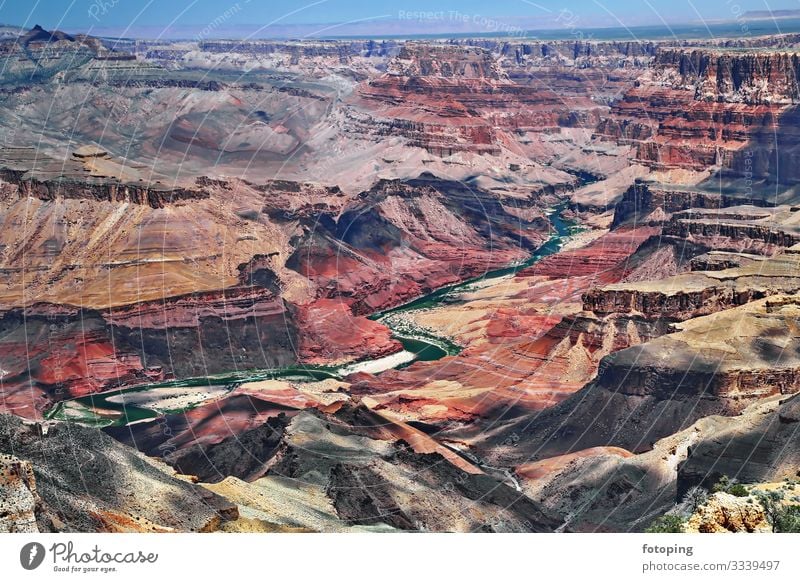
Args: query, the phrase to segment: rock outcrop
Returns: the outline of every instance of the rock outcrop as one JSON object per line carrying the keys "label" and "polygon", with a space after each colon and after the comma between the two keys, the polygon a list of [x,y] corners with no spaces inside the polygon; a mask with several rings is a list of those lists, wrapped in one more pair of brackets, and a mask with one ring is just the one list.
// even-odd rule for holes
{"label": "rock outcrop", "polygon": [[797,446],[796,431],[800,417],[800,400],[796,395],[786,398],[779,398],[771,407],[754,414],[731,418],[717,419],[713,430],[708,432],[707,436],[691,447],[689,456],[680,466],[677,474],[678,490],[680,494],[697,485],[710,488],[723,476],[746,483],[777,482],[786,479],[795,479],[800,465],[800,451]]}
{"label": "rock outcrop", "polygon": [[611,227],[616,228],[624,224],[664,224],[674,213],[691,209],[718,209],[746,204],[758,207],[770,207],[775,205],[767,200],[708,192],[694,191],[690,189],[651,183],[638,179],[624,194],[615,207],[614,218]]}
{"label": "rock outcrop", "polygon": [[[792,323],[798,309],[793,300],[776,298],[756,302],[678,324],[678,331],[606,356],[601,362],[596,379],[564,401],[533,418],[508,419],[501,430],[480,438],[477,448],[503,464],[539,459],[597,446],[614,446],[637,452],[649,450],[657,440],[682,430],[701,418],[713,415],[736,415],[753,403],[778,395],[795,394],[800,388],[800,363],[796,357],[797,329]],[[512,434],[515,447],[498,446],[507,442]]]}
{"label": "rock outcrop", "polygon": [[37,505],[42,503],[38,495],[33,470],[30,463],[22,461],[12,455],[2,454],[0,458],[0,533],[29,533],[38,532],[35,513]]}
{"label": "rock outcrop", "polygon": [[597,135],[636,146],[636,161],[657,170],[683,169],[698,172],[713,170],[729,178],[742,180],[742,188],[752,191],[753,180],[789,184],[797,179],[796,166],[792,161],[798,146],[796,126],[798,88],[797,79],[798,57],[794,52],[771,48],[749,52],[724,48],[660,48],[656,51],[652,68],[615,104],[597,126]]}
{"label": "rock outcrop", "polygon": [[800,291],[800,277],[795,276],[800,265],[800,256],[792,252],[726,269],[688,272],[658,280],[619,283],[591,290],[583,296],[585,310],[601,315],[612,314],[635,314],[650,319],[664,319],[668,321],[682,321],[718,312],[781,293],[795,293]]}
{"label": "rock outcrop", "polygon": [[396,58],[392,60],[385,75],[362,84],[353,103],[356,108],[368,116],[357,123],[365,129],[374,122],[382,136],[403,136],[414,147],[422,147],[439,156],[449,156],[460,151],[499,156],[502,149],[513,148],[514,138],[506,132],[546,131],[565,126],[593,125],[598,118],[597,108],[587,96],[574,96],[567,105],[554,90],[541,85],[537,87],[512,81],[500,67],[491,53],[483,48],[415,43],[406,43]]}
{"label": "rock outcrop", "polygon": [[654,62],[654,78],[659,81],[669,83],[676,88],[693,90],[696,98],[703,101],[741,102],[751,104],[776,103],[795,103],[800,97],[798,78],[800,71],[800,59],[795,52],[769,51],[755,51],[751,53],[739,51],[716,50],[662,49],[657,52]]}
{"label": "rock outcrop", "polygon": [[19,197],[32,197],[47,201],[63,198],[103,202],[102,201],[148,205],[153,208],[162,208],[166,205],[209,197],[207,192],[185,188],[171,188],[155,185],[147,187],[138,184],[99,180],[90,182],[55,179],[42,180],[26,174],[25,172],[2,168],[0,172],[0,179],[17,187]]}
{"label": "rock outcrop", "polygon": [[698,508],[690,517],[686,526],[686,531],[692,533],[762,533],[771,531],[771,527],[767,520],[764,508],[750,497],[737,497],[724,492],[719,492],[712,495],[705,504]]}
{"label": "rock outcrop", "polygon": [[[236,507],[217,495],[179,478],[166,466],[140,454],[98,431],[85,427],[60,424],[23,424],[20,419],[7,415],[0,415],[0,452],[12,451],[23,462],[5,460],[4,490],[17,496],[8,498],[22,513],[16,517],[17,526],[29,529],[37,527],[39,531],[119,531],[126,532],[189,531],[215,531],[225,520],[237,517]],[[31,509],[36,519],[35,524],[31,522]],[[125,491],[124,499],[118,492]]]}

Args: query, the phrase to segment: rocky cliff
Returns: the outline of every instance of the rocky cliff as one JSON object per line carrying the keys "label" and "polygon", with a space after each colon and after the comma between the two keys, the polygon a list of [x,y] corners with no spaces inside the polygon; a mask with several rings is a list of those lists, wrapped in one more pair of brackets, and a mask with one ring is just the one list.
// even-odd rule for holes
{"label": "rocky cliff", "polygon": [[[224,521],[237,517],[237,507],[218,496],[176,476],[169,468],[142,455],[98,431],[80,426],[23,424],[19,418],[0,414],[0,452],[13,451],[17,459],[4,455],[0,480],[4,503],[10,504],[11,513],[4,516],[2,523],[14,531],[68,532],[95,531],[124,532],[215,531]],[[118,493],[121,489],[127,493],[122,498]]]}
{"label": "rocky cliff", "polygon": [[545,411],[533,420],[507,421],[502,431],[489,437],[480,448],[496,446],[511,434],[516,434],[515,447],[490,448],[504,463],[549,457],[596,446],[614,446],[637,452],[648,451],[656,441],[685,429],[701,418],[713,415],[736,416],[749,405],[774,396],[793,394],[800,390],[800,368],[794,347],[798,342],[795,326],[789,324],[797,310],[796,295],[784,299],[763,300],[678,324],[676,332],[612,354],[602,360],[596,379],[568,399]]}
{"label": "rocky cliff", "polygon": [[9,184],[17,187],[17,195],[21,197],[33,197],[45,201],[65,198],[81,200],[117,202],[147,205],[153,208],[162,208],[166,205],[186,201],[207,198],[209,193],[198,190],[183,188],[171,188],[156,186],[149,187],[135,184],[97,180],[93,182],[57,179],[53,180],[42,180],[26,175],[26,172],[2,168],[0,172],[0,179]]}
{"label": "rocky cliff", "polygon": [[[447,156],[459,151],[498,154],[517,140],[509,132],[557,130],[560,126],[593,125],[597,119],[597,108],[586,95],[575,96],[567,104],[552,87],[514,82],[487,49],[482,48],[411,43],[405,45],[396,58],[391,61],[386,74],[361,84],[353,103],[359,111],[374,119],[385,135],[400,135],[438,155]],[[370,122],[364,118],[359,124],[366,129]]]}
{"label": "rocky cliff", "polygon": [[796,178],[791,160],[798,143],[795,129],[798,59],[796,52],[770,48],[751,52],[723,49],[658,48],[651,68],[619,101],[612,105],[610,112],[596,127],[599,135],[637,145],[637,160],[656,169],[723,170],[727,175],[785,183]]}
{"label": "rocky cliff", "polygon": [[709,431],[707,437],[691,447],[688,457],[678,470],[678,486],[680,494],[697,485],[711,487],[723,476],[746,483],[779,481],[783,479],[794,479],[797,475],[797,468],[800,461],[795,435],[800,416],[799,412],[800,400],[795,396],[782,399],[760,414],[748,415],[742,418],[720,420],[714,431]]}
{"label": "rocky cliff", "polygon": [[690,189],[647,182],[638,179],[623,195],[620,201],[616,204],[611,228],[615,228],[627,223],[641,224],[665,222],[676,212],[692,209],[717,209],[746,204],[761,207],[774,206],[772,202],[758,198],[708,192],[694,191]]}
{"label": "rocky cliff", "polygon": [[21,460],[9,454],[1,454],[0,459],[0,532],[5,533],[29,533],[38,532],[36,521],[36,514],[37,504],[41,505],[41,499],[38,494],[33,469],[30,463]]}
{"label": "rocky cliff", "polygon": [[799,98],[798,77],[800,70],[800,59],[795,52],[769,51],[755,51],[751,52],[715,50],[660,49],[657,53],[653,64],[656,80],[670,84],[676,88],[693,90],[696,99],[703,101],[739,102],[753,104],[781,103],[792,104]]}

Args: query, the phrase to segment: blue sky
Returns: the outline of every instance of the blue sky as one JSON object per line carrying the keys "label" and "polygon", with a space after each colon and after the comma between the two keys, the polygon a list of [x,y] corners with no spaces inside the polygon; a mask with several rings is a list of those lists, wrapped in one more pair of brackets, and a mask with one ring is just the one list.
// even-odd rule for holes
{"label": "blue sky", "polygon": [[384,28],[387,32],[407,27],[427,29],[449,27],[455,30],[489,30],[512,26],[533,27],[551,27],[554,20],[570,18],[580,27],[631,25],[697,21],[701,19],[730,20],[747,10],[782,9],[800,9],[800,0],[472,0],[403,0],[397,1],[303,0],[0,0],[0,23],[32,26],[37,23],[45,27],[76,31],[130,30],[131,36],[141,29],[212,29],[208,32],[271,24],[275,27],[332,23],[355,23],[359,26],[369,26],[379,34]]}

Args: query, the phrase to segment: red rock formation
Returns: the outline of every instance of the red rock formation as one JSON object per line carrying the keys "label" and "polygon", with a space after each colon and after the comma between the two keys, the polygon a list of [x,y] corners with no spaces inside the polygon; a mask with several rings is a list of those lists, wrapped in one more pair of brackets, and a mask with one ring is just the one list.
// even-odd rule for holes
{"label": "red rock formation", "polygon": [[0,342],[0,360],[3,370],[0,409],[28,418],[40,418],[43,410],[52,402],[110,389],[122,385],[157,381],[164,378],[164,371],[158,366],[146,367],[133,347],[115,342],[98,313],[43,305],[26,310],[14,310],[3,315],[1,322],[3,336]]}
{"label": "red rock formation", "polygon": [[402,135],[412,145],[442,156],[464,151],[497,155],[502,147],[508,147],[514,140],[503,136],[503,132],[522,131],[544,131],[564,125],[576,125],[579,120],[592,126],[597,120],[596,107],[587,96],[572,96],[568,103],[557,91],[541,86],[535,87],[510,81],[489,52],[481,48],[416,44],[405,44],[386,74],[361,84],[353,103],[361,113],[351,113],[351,119],[362,129],[383,135]]}
{"label": "red rock formation", "polygon": [[636,160],[655,169],[687,169],[699,171],[718,167],[733,175],[750,179],[754,177],[786,182],[797,178],[792,158],[800,143],[795,121],[797,111],[793,104],[798,96],[797,74],[799,65],[797,55],[772,49],[761,52],[733,52],[715,49],[662,48],[657,51],[652,71],[642,77],[611,109],[610,113],[597,125],[597,135],[637,146]]}
{"label": "red rock formation", "polygon": [[713,50],[662,49],[657,52],[654,64],[656,78],[668,81],[679,87],[694,90],[698,98],[703,100],[754,103],[794,103],[800,95],[797,81],[800,70],[800,59],[796,53],[776,51],[752,52]]}
{"label": "red rock formation", "polygon": [[171,377],[199,376],[245,369],[283,367],[300,362],[328,364],[339,361],[387,355],[401,349],[386,327],[362,317],[355,318],[346,303],[325,299],[297,308],[290,306],[264,287],[246,287],[167,298],[163,301],[143,302],[103,311],[85,311],[44,304],[6,313],[0,320],[4,333],[0,343],[0,360],[3,370],[0,409],[30,418],[39,418],[43,410],[54,402],[120,387],[155,382]]}
{"label": "red rock formation", "polygon": [[566,315],[580,310],[581,294],[600,281],[619,281],[627,271],[624,261],[657,229],[646,228],[611,232],[583,248],[550,256],[517,274],[515,280],[528,285],[509,299],[531,303],[530,307],[500,307],[489,310],[485,341],[468,347],[458,355],[433,362],[417,362],[404,369],[387,371],[376,378],[363,374],[350,377],[352,393],[370,396],[380,410],[384,408],[430,423],[465,422],[540,411],[563,401],[593,376],[602,357],[614,349],[624,348],[662,332],[632,318],[621,318],[602,321],[596,318]]}
{"label": "red rock formation", "polygon": [[646,80],[640,86],[629,90],[621,100],[612,106],[610,116],[598,125],[597,134],[637,146],[636,161],[658,169],[682,168],[702,171],[716,165],[731,165],[735,153],[745,147],[751,137],[760,132],[767,133],[776,129],[780,115],[786,107],[782,105],[715,102],[698,100],[694,92],[687,89],[674,89],[652,84]]}
{"label": "red rock formation", "polygon": [[509,212],[496,198],[478,189],[457,182],[445,181],[424,175],[418,179],[406,181],[381,181],[371,189],[360,194],[358,201],[335,218],[326,213],[304,223],[305,237],[297,243],[297,249],[287,261],[288,266],[316,283],[323,297],[346,301],[357,315],[364,315],[410,300],[436,288],[481,274],[487,271],[522,259],[543,240],[548,222],[536,211],[529,219],[522,219]]}
{"label": "red rock formation", "polygon": [[379,357],[397,352],[402,349],[402,345],[391,337],[391,331],[386,326],[363,317],[354,317],[350,308],[344,301],[332,299],[320,299],[310,304],[301,306],[298,313],[298,325],[300,332],[300,346],[299,353],[301,362],[311,364],[330,364],[337,361]]}
{"label": "red rock formation", "polygon": [[626,268],[625,260],[648,238],[659,232],[656,227],[619,229],[612,232],[581,248],[549,256],[530,267],[521,271],[519,276],[544,276],[560,278],[591,277],[598,282],[618,280],[624,276]]}

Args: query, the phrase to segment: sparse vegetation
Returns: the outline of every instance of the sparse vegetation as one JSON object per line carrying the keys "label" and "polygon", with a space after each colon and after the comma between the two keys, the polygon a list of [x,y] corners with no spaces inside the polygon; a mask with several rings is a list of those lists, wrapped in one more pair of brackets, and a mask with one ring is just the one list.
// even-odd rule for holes
{"label": "sparse vegetation", "polygon": [[727,490],[730,485],[730,479],[724,474],[713,486],[711,490],[712,493],[722,492]]}
{"label": "sparse vegetation", "polygon": [[674,507],[670,512],[663,515],[654,520],[645,530],[648,533],[684,533],[689,517],[708,501],[708,491],[704,488],[700,486],[694,486],[687,491],[681,502]]}
{"label": "sparse vegetation", "polygon": [[758,492],[756,495],[759,501],[764,509],[766,518],[771,525],[773,533],[777,531],[776,526],[780,518],[781,508],[783,498],[783,493],[776,491],[770,491],[768,492]]}
{"label": "sparse vegetation", "polygon": [[736,479],[732,479],[727,476],[723,475],[718,482],[714,484],[711,491],[712,493],[723,492],[739,497],[746,497],[750,495],[750,492],[748,488],[742,484],[737,482]]}
{"label": "sparse vegetation", "polygon": [[743,485],[739,483],[735,483],[729,487],[727,492],[732,495],[739,497],[746,497],[750,495],[749,489]]}
{"label": "sparse vegetation", "polygon": [[776,531],[780,533],[800,533],[800,505],[791,505],[783,507],[776,517],[776,522],[773,526],[773,531]]}
{"label": "sparse vegetation", "polygon": [[708,501],[708,492],[705,488],[698,486],[694,486],[688,490],[679,506],[679,513],[688,516],[695,512]]}
{"label": "sparse vegetation", "polygon": [[686,522],[686,518],[682,516],[673,514],[666,514],[653,521],[646,529],[646,533],[684,533]]}
{"label": "sparse vegetation", "polygon": [[758,499],[765,511],[766,518],[771,525],[773,533],[800,533],[800,505],[786,505],[784,502],[784,493],[781,491],[771,491],[767,492],[758,492],[756,495]]}

